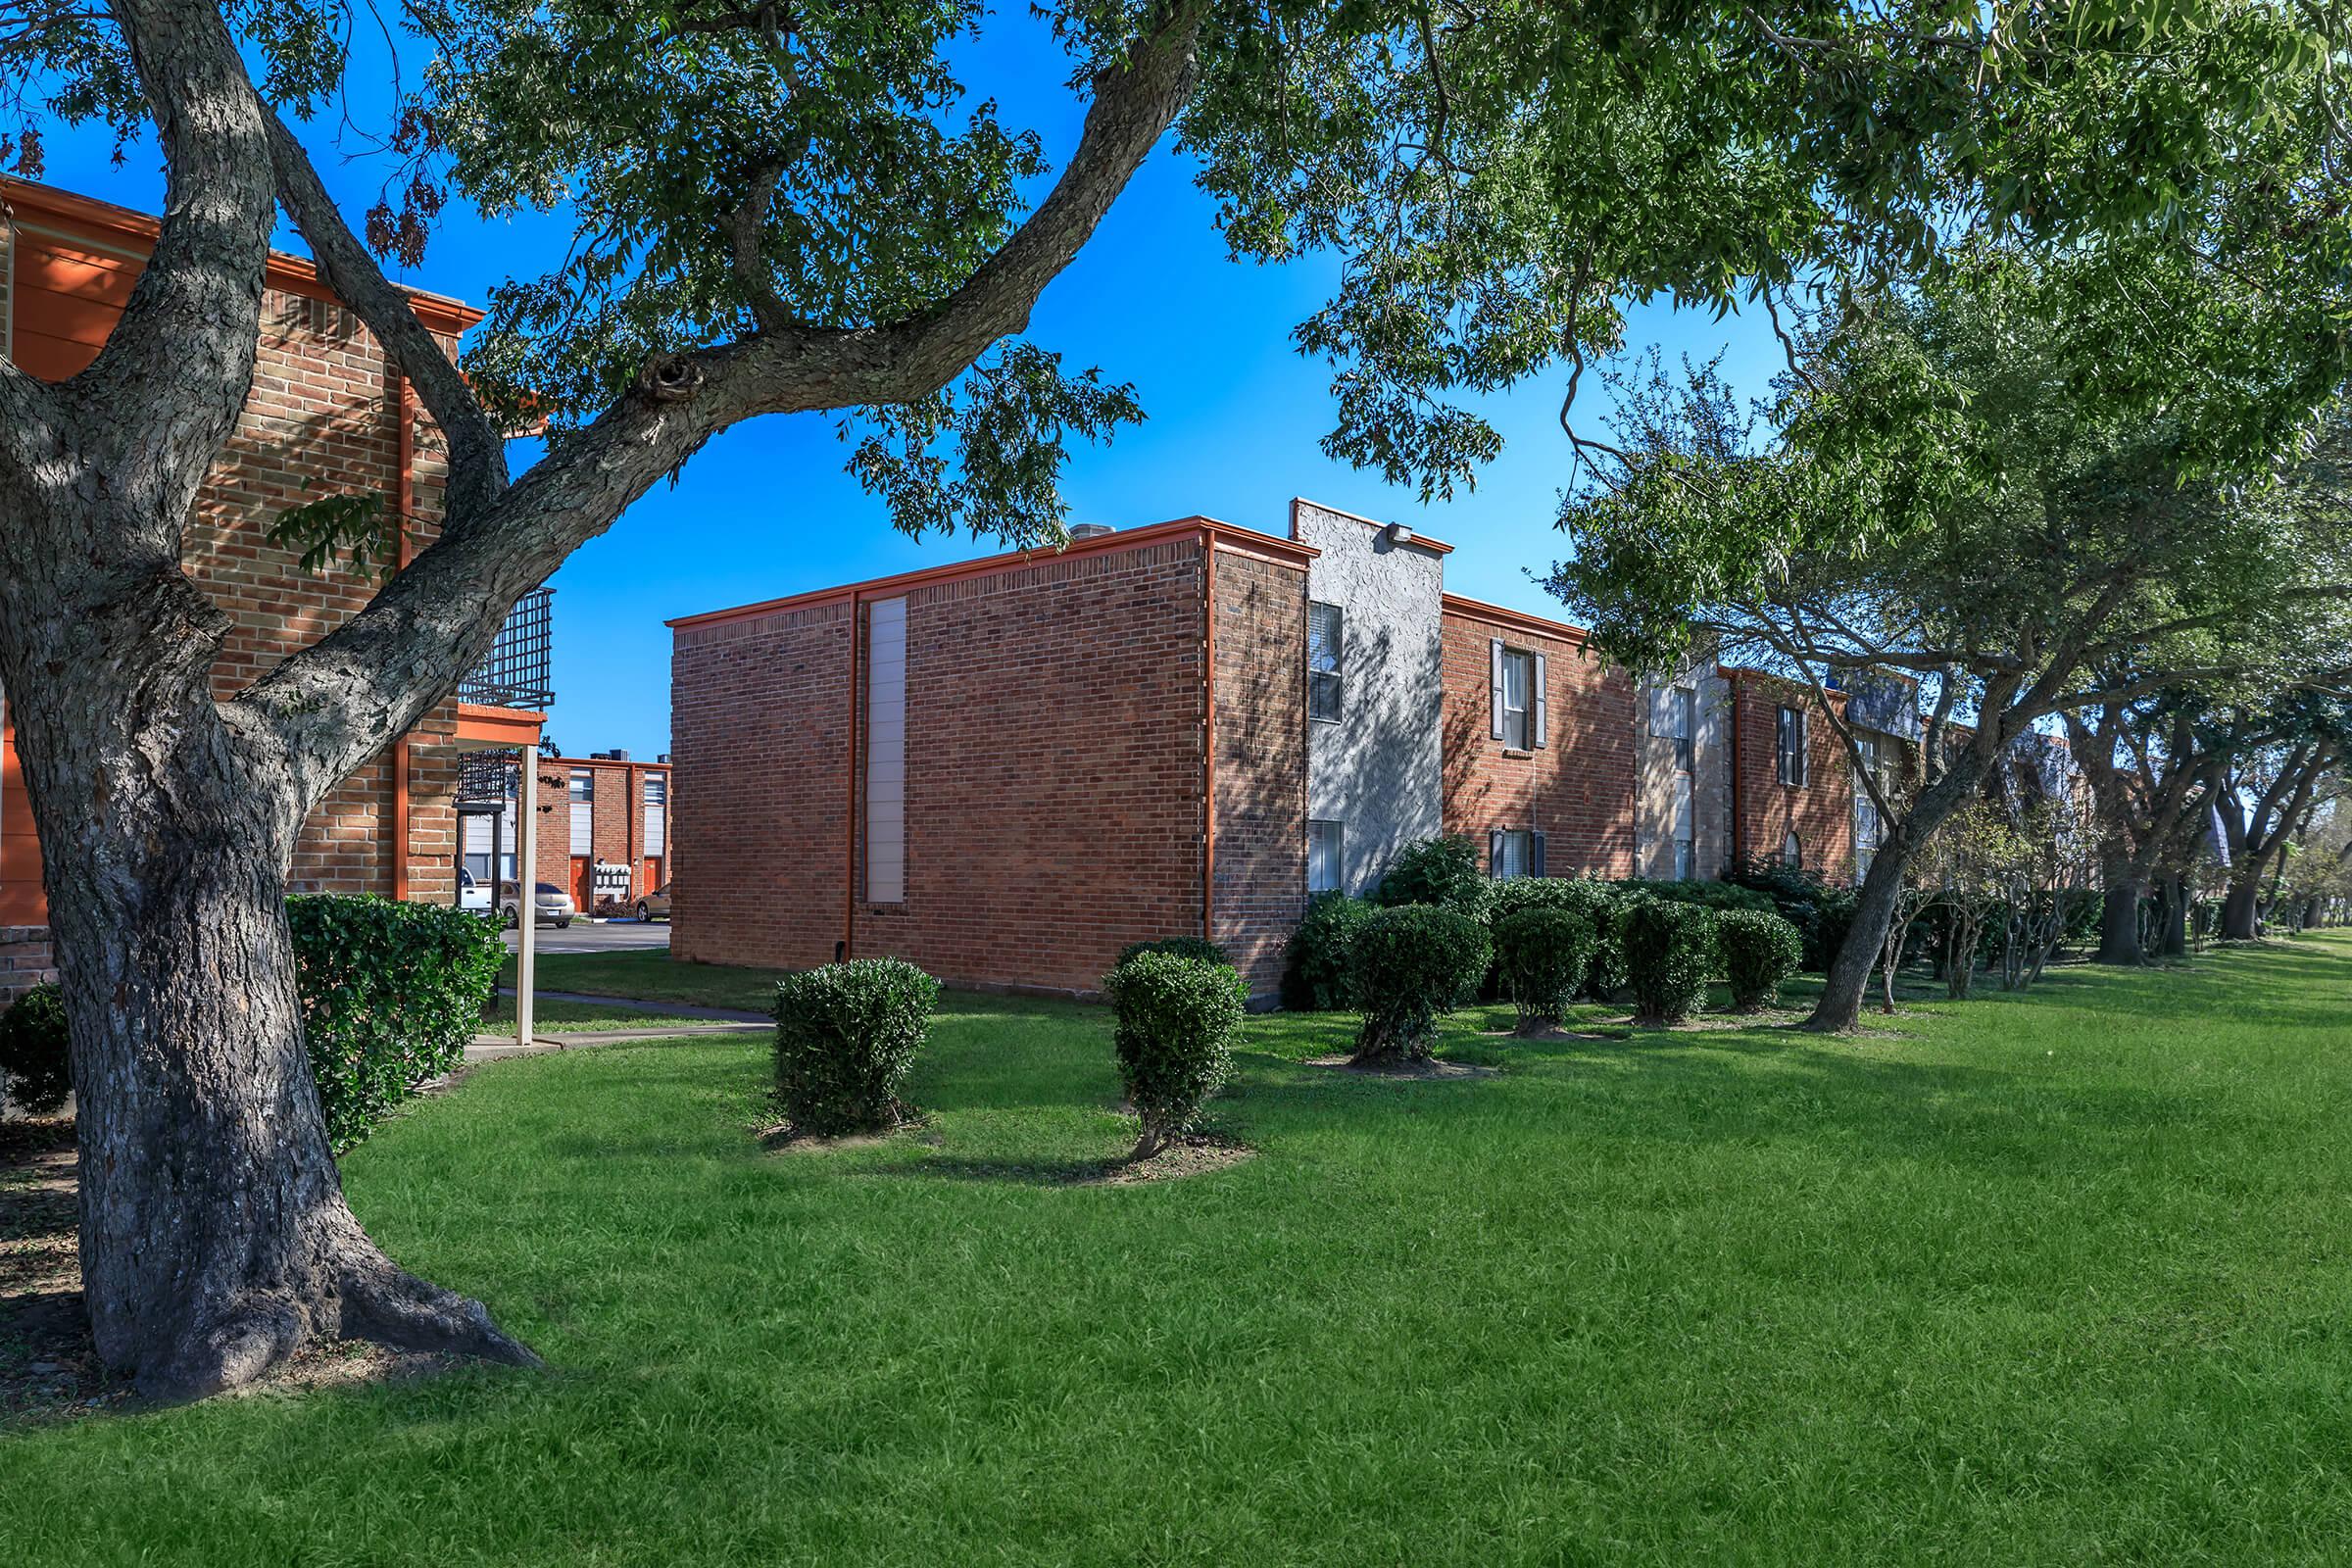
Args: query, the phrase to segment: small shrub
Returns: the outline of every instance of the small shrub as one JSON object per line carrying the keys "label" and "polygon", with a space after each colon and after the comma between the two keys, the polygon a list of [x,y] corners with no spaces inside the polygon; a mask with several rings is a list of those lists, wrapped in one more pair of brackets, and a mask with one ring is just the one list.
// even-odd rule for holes
{"label": "small shrub", "polygon": [[289,898],[287,907],[305,1039],[330,1145],[339,1152],[357,1144],[420,1086],[460,1066],[494,989],[504,951],[495,927],[468,911],[436,905],[398,903],[372,896],[315,895]]}
{"label": "small shrub", "polygon": [[1130,944],[1121,950],[1114,963],[1114,968],[1142,953],[1167,954],[1210,964],[1232,966],[1232,960],[1223,946],[1202,938],[1192,936],[1177,936]]}
{"label": "small shrub", "polygon": [[1618,914],[1618,929],[1626,958],[1628,983],[1634,995],[1637,1022],[1650,1026],[1680,1021],[1699,1008],[1715,962],[1714,912],[1699,906],[1641,896],[1628,902]]}
{"label": "small shrub", "polygon": [[1375,895],[1375,902],[1384,906],[1427,906],[1447,908],[1476,919],[1484,919],[1494,884],[1482,873],[1477,847],[1471,839],[1457,835],[1419,840],[1400,850],[1384,876]]}
{"label": "small shrub", "polygon": [[1749,909],[1761,912],[1777,912],[1776,902],[1764,892],[1733,882],[1696,879],[1623,879],[1610,885],[1620,899],[1646,896],[1676,903],[1690,904],[1714,910]]}
{"label": "small shrub", "polygon": [[60,1109],[72,1088],[71,1058],[67,1020],[58,987],[54,983],[34,986],[0,1012],[0,1093],[25,1112],[46,1114]]}
{"label": "small shrub", "polygon": [[1565,906],[1529,906],[1500,917],[1494,926],[1494,942],[1502,994],[1516,1005],[1521,1033],[1558,1024],[1582,988],[1595,944],[1592,920],[1587,915]]}
{"label": "small shrub", "polygon": [[937,981],[913,964],[895,958],[864,958],[827,965],[787,977],[777,985],[775,1061],[777,1102],[795,1131],[822,1136],[885,1131],[905,1120],[908,1110],[898,1094],[922,1043],[940,991]]}
{"label": "small shrub", "polygon": [[1793,924],[1777,914],[1746,909],[1727,909],[1716,914],[1715,937],[1735,1009],[1752,1011],[1777,1001],[1781,983],[1797,969],[1804,949],[1801,937]]}
{"label": "small shrub", "polygon": [[1354,1058],[1361,1063],[1381,1063],[1426,1059],[1430,1055],[1437,1015],[1452,1008],[1481,984],[1492,958],[1492,941],[1482,924],[1453,910],[1424,906],[1405,906],[1381,910],[1365,922],[1352,944],[1352,971],[1356,1004],[1362,1015]]}
{"label": "small shrub", "polygon": [[1370,903],[1336,892],[1319,895],[1309,902],[1303,918],[1287,945],[1283,995],[1284,1006],[1299,1010],[1344,1010],[1354,1006],[1350,952],[1356,933],[1377,910]]}
{"label": "small shrub", "polygon": [[1490,895],[1491,928],[1498,926],[1503,917],[1526,907],[1565,908],[1583,914],[1592,927],[1594,947],[1588,962],[1582,994],[1594,1000],[1606,1000],[1623,990],[1626,982],[1623,953],[1615,933],[1615,914],[1623,896],[1613,884],[1588,878],[1545,878],[1522,877],[1494,884]]}
{"label": "small shrub", "polygon": [[1835,959],[1852,920],[1857,898],[1851,889],[1829,885],[1817,869],[1789,866],[1776,858],[1738,861],[1726,871],[1726,881],[1764,895],[1779,913],[1798,930],[1804,948],[1800,965],[1808,971],[1825,972]]}
{"label": "small shrub", "polygon": [[1135,1157],[1146,1157],[1194,1125],[1202,1102],[1222,1086],[1230,1072],[1232,1045],[1239,1032],[1248,1000],[1248,987],[1232,966],[1169,953],[1146,951],[1124,959],[1102,982],[1115,1013],[1113,1042],[1126,1094],[1143,1123]]}

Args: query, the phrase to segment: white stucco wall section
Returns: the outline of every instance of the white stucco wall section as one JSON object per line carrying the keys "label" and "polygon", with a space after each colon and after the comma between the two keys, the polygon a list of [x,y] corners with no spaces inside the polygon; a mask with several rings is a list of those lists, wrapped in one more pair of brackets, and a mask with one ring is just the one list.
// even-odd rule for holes
{"label": "white stucco wall section", "polygon": [[1443,831],[1443,554],[1427,546],[1388,540],[1384,525],[1303,501],[1293,501],[1291,536],[1321,551],[1308,569],[1308,600],[1339,606],[1343,613],[1341,716],[1337,722],[1309,720],[1307,789],[1309,818],[1343,823],[1343,885],[1348,893],[1369,893],[1401,846]]}

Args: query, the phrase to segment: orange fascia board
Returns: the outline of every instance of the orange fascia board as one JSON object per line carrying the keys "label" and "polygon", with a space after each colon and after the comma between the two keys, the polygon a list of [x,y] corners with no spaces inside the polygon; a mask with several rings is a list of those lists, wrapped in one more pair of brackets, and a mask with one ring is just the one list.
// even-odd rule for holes
{"label": "orange fascia board", "polygon": [[953,564],[665,620],[671,629],[724,622],[856,599],[890,596],[909,589],[996,573],[1061,559],[1130,549],[1193,537],[1302,568],[1320,554],[1315,548],[1200,516],[1192,516],[1071,542],[1060,549],[1038,547],[979,560]]}
{"label": "orange fascia board", "polygon": [[[0,200],[12,221],[57,231],[68,238],[85,241],[143,260],[155,244],[161,225],[158,218],[73,192],[11,177],[0,177]],[[269,286],[318,299],[340,303],[311,260],[272,250],[269,257],[267,278]],[[432,331],[458,336],[481,319],[484,312],[452,298],[403,287],[418,317]]]}
{"label": "orange fascia board", "polygon": [[[1302,503],[1322,512],[1360,522],[1377,530],[1385,530],[1391,523],[1304,497],[1295,497],[1293,503],[1293,527],[1296,528],[1296,508]],[[1414,530],[1408,543],[1440,555],[1451,554],[1454,546]]]}
{"label": "orange fascia board", "polygon": [[625,767],[655,771],[670,771],[674,764],[638,759],[620,760],[609,758],[583,758],[556,757],[542,760],[548,766],[564,765],[583,768],[606,767]]}
{"label": "orange fascia board", "polygon": [[1511,630],[1583,644],[1590,639],[1586,628],[1469,599],[1452,593],[1442,596],[1442,613],[1455,615]]}
{"label": "orange fascia board", "polygon": [[454,738],[461,741],[509,746],[536,746],[545,720],[545,713],[486,705],[459,703]]}
{"label": "orange fascia board", "polygon": [[[1727,679],[1742,676],[1769,683],[1788,692],[1810,697],[1813,690],[1804,682],[1750,666],[1731,666],[1718,664],[1717,675]],[[1840,689],[1827,689],[1825,694],[1835,704],[1841,707],[1846,703],[1850,694]]]}

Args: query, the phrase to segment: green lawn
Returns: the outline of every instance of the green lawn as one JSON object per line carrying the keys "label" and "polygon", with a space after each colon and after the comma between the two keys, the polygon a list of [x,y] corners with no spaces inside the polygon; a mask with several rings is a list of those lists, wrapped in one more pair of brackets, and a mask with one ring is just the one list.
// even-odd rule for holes
{"label": "green lawn", "polygon": [[[677,961],[662,948],[586,954],[545,954],[536,958],[537,989],[768,1012],[773,1004],[775,983],[789,971],[778,969],[739,968]],[[514,961],[509,957],[498,984],[511,987],[514,984]]]}
{"label": "green lawn", "polygon": [[1479,1036],[1501,1012],[1454,1018],[1448,1047],[1505,1071],[1468,1082],[1373,1083],[1298,1064],[1346,1043],[1343,1018],[1259,1018],[1217,1124],[1262,1151],[1242,1166],[1177,1183],[1079,1189],[1051,1180],[1124,1146],[1102,1012],[952,996],[912,1088],[931,1127],[874,1148],[766,1154],[750,1141],[765,1065],[757,1041],[614,1049],[496,1063],[381,1132],[346,1164],[359,1213],[404,1262],[478,1294],[550,1358],[547,1374],[481,1371],[401,1387],[237,1400],[0,1438],[0,1540],[19,1562],[719,1564],[2264,1563],[2343,1560],[2352,1524],[2352,941],[2335,936],[2204,958],[2191,973],[2061,973],[2032,1000],[1915,1005],[1892,1034],[1830,1043],[1764,1027],[1524,1046]]}

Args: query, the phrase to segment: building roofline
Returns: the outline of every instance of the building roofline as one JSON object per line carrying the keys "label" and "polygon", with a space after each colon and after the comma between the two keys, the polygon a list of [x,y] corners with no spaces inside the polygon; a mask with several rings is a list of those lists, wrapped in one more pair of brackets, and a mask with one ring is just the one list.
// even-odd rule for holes
{"label": "building roofline", "polygon": [[674,763],[647,759],[615,759],[612,758],[556,756],[538,759],[542,763],[551,764],[562,763],[584,767],[600,766],[612,767],[625,766],[630,767],[671,769]]}
{"label": "building roofline", "polygon": [[1320,554],[1314,547],[1198,515],[1070,541],[1060,548],[1036,547],[970,561],[946,564],[790,596],[666,619],[665,624],[674,629],[731,621],[849,600],[890,594],[938,583],[988,575],[1062,559],[1107,553],[1198,536],[1302,567]]}
{"label": "building roofline", "polygon": [[[78,193],[11,176],[0,176],[0,205],[12,222],[31,219],[24,226],[39,231],[41,218],[63,225],[58,237],[115,243],[144,261],[160,234],[161,220],[157,217]],[[481,320],[485,312],[451,297],[395,283],[428,327],[455,336]],[[321,277],[314,261],[272,248],[268,259],[268,280],[272,286],[343,304]]]}
{"label": "building roofline", "polygon": [[1451,613],[1490,624],[1581,644],[1590,643],[1590,633],[1587,628],[1446,592],[1441,601],[1442,613]]}
{"label": "building roofline", "polygon": [[[1310,506],[1321,512],[1359,522],[1376,529],[1384,530],[1393,524],[1301,496],[1294,496],[1291,503],[1291,538],[1298,539],[1297,510],[1302,505]],[[1409,543],[1441,555],[1450,554],[1455,549],[1452,545],[1413,530]]]}

